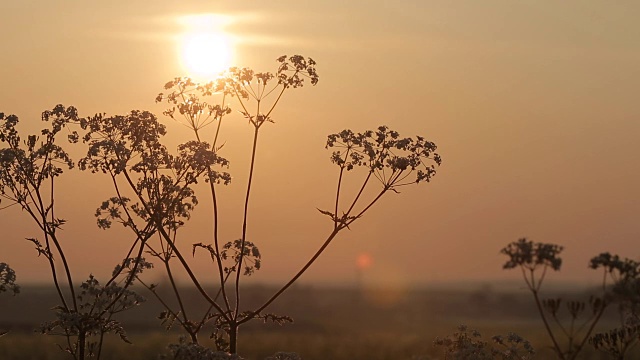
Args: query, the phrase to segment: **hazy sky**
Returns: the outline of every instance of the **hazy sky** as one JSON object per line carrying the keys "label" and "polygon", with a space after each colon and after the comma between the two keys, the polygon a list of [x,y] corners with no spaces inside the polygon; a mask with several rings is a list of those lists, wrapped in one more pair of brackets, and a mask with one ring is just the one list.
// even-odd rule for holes
{"label": "hazy sky", "polygon": [[[315,208],[329,208],[338,174],[324,147],[326,135],[347,128],[359,131],[385,124],[407,136],[420,134],[437,143],[444,162],[432,183],[406,188],[400,195],[389,194],[372,212],[340,237],[302,281],[353,282],[357,257],[361,253],[370,254],[374,262],[364,275],[366,282],[404,284],[452,280],[518,279],[519,272],[502,272],[501,247],[522,237],[565,245],[564,270],[552,278],[594,283],[601,277],[585,267],[589,259],[603,250],[635,258],[639,257],[640,215],[640,104],[637,99],[640,79],[640,4],[630,1],[349,1],[180,1],[0,1],[0,84],[0,112],[19,115],[25,131],[39,130],[40,112],[57,104],[75,105],[84,117],[99,112],[118,114],[135,109],[152,109],[167,124],[174,144],[188,140],[183,127],[159,115],[162,109],[153,102],[165,81],[187,74],[180,51],[190,16],[215,14],[229,42],[233,64],[272,72],[281,54],[303,54],[317,60],[320,84],[287,94],[273,116],[277,123],[265,129],[260,143],[248,235],[262,250],[265,263],[256,280],[282,281],[301,266],[330,231],[331,225]],[[96,207],[113,193],[103,177],[69,174],[58,193],[58,215],[69,221],[62,236],[77,277],[108,274],[127,249],[126,233],[97,230],[93,216]],[[242,199],[250,152],[251,129],[237,115],[223,134],[235,183],[222,191],[223,235],[230,241],[240,236]],[[24,213],[14,207],[0,213],[0,259],[15,268],[22,281],[48,280],[47,265],[24,238],[39,235]],[[209,242],[209,205],[203,192],[199,210],[185,231],[184,243]]]}

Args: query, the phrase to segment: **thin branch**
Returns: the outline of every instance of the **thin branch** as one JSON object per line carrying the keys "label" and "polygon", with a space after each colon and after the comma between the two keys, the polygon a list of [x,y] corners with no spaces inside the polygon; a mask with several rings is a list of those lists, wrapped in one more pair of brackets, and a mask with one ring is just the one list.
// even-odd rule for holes
{"label": "thin branch", "polygon": [[368,183],[372,174],[372,171],[369,171],[369,172],[352,203],[348,210],[346,211],[345,215],[349,215],[357,203]]}
{"label": "thin branch", "polygon": [[339,227],[334,229],[322,245],[316,252],[298,272],[283,286],[262,305],[255,310],[248,313],[245,317],[238,321],[238,325],[242,324],[249,321],[257,316],[292,285],[309,268],[324,251],[336,236],[344,227]]}
{"label": "thin branch", "polygon": [[186,311],[186,309],[183,304],[182,298],[178,289],[176,285],[176,283],[171,271],[169,263],[169,259],[166,259],[168,260],[164,262],[167,273],[173,290],[184,318],[185,323],[189,322],[188,321],[188,317]]}

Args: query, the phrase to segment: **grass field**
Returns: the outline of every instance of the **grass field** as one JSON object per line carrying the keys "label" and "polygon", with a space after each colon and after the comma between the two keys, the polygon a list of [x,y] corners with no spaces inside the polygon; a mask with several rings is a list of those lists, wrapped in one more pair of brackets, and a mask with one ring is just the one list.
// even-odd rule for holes
{"label": "grass field", "polygon": [[[322,359],[416,359],[420,356],[426,359],[442,358],[442,350],[432,344],[437,335],[442,337],[454,332],[460,323],[481,331],[485,340],[490,340],[492,335],[515,332],[531,341],[537,352],[536,359],[553,359],[542,324],[534,312],[533,303],[525,291],[497,291],[490,288],[464,289],[429,288],[406,291],[386,289],[360,291],[347,288],[296,287],[292,289],[270,309],[273,313],[291,315],[296,323],[283,326],[253,322],[241,329],[239,349],[245,359],[261,359],[278,351],[295,351],[307,360]],[[0,296],[0,329],[11,331],[0,339],[0,359],[38,360],[68,359],[67,355],[57,349],[56,343],[62,343],[64,338],[41,335],[32,331],[40,322],[51,319],[50,307],[56,304],[52,289],[40,287],[25,287],[19,297]],[[167,332],[160,325],[156,317],[161,310],[152,299],[130,312],[122,319],[133,346],[109,337],[103,355],[103,359],[155,359],[165,351],[167,344],[177,341],[180,335],[177,328]],[[266,287],[254,287],[246,290],[248,302],[258,302],[273,290]],[[588,345],[582,359],[606,359]],[[613,313],[601,322],[601,330],[616,326]],[[191,309],[200,309],[203,305],[194,294],[189,294]],[[566,296],[579,299],[584,293],[576,290]]]}

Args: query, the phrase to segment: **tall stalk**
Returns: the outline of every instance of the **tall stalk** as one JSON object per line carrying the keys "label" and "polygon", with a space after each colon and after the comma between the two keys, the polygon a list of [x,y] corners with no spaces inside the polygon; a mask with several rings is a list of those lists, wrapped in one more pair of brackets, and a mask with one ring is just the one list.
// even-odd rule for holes
{"label": "tall stalk", "polygon": [[236,302],[234,318],[238,318],[240,303],[240,293],[239,289],[240,279],[244,257],[244,252],[246,241],[247,224],[249,204],[249,200],[255,165],[256,153],[259,129],[259,126],[256,126],[254,132],[249,173],[243,211],[243,220],[241,242],[240,249],[241,253],[236,271],[236,280],[235,284]]}
{"label": "tall stalk", "polygon": [[[221,147],[216,146],[220,132],[222,116],[230,111],[224,104],[225,95],[238,99],[240,111],[253,128],[253,138],[243,205],[242,225],[240,238],[221,247],[219,240],[220,212],[216,187],[212,178],[215,173],[210,165],[205,169],[210,178],[209,188],[213,207],[213,244],[193,243],[194,253],[196,248],[205,248],[217,265],[220,287],[215,297],[211,297],[204,289],[166,230],[161,225],[160,214],[150,215],[163,242],[178,259],[193,284],[210,305],[202,319],[194,325],[193,332],[198,333],[208,319],[208,314],[214,311],[216,344],[233,353],[238,353],[238,330],[241,325],[253,319],[283,321],[286,317],[262,313],[310,268],[337,237],[340,232],[359,219],[389,191],[397,192],[398,187],[421,182],[428,182],[435,173],[435,165],[440,165],[440,157],[435,152],[436,146],[422,137],[410,138],[400,138],[398,133],[384,126],[361,133],[354,133],[349,130],[328,136],[327,148],[349,143],[347,152],[336,151],[330,159],[340,167],[332,212],[320,210],[322,214],[330,216],[332,223],[332,230],[305,264],[271,296],[255,309],[242,309],[241,278],[259,268],[260,253],[249,237],[251,199],[258,155],[258,139],[262,125],[273,121],[270,116],[282,98],[286,90],[302,87],[306,80],[315,85],[319,79],[315,69],[315,61],[296,55],[290,57],[284,56],[278,58],[279,65],[277,73],[256,73],[249,69],[230,68],[223,80],[201,85],[195,84],[188,78],[177,78],[164,86],[172,93],[158,95],[156,101],[165,101],[172,106],[163,113],[176,120],[178,113],[186,119],[185,125],[194,131],[197,142],[202,144],[200,129],[218,119],[211,149],[216,154]],[[362,184],[351,201],[342,210],[340,204],[345,197],[344,180],[347,173],[357,167],[363,167],[367,170]],[[223,94],[221,106],[208,104],[192,94],[200,91],[203,97],[217,93]],[[235,303],[231,305],[226,290],[226,285],[233,272]],[[152,209],[141,193],[136,190],[138,200],[147,212],[152,213]],[[369,186],[373,186],[377,178],[381,186],[366,200]],[[124,170],[124,175],[131,187],[135,189],[131,176]],[[275,100],[267,106],[265,99],[272,94]],[[221,294],[224,300],[223,308],[216,301]],[[185,316],[177,320],[186,324]],[[255,112],[248,111],[255,104]],[[263,112],[262,107],[269,110]]]}

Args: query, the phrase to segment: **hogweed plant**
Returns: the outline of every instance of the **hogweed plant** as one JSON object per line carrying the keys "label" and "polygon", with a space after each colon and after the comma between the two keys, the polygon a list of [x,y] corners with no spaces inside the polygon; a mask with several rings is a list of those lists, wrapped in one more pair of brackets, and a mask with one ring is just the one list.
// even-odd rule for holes
{"label": "hogweed plant", "polygon": [[[436,146],[420,137],[416,139],[400,138],[398,133],[385,127],[359,134],[346,130],[328,137],[327,148],[341,148],[332,153],[332,162],[340,166],[334,211],[319,211],[331,218],[333,228],[322,245],[303,267],[282,287],[255,309],[242,309],[240,287],[242,275],[249,276],[261,267],[261,254],[256,245],[247,238],[249,206],[259,135],[264,125],[274,123],[272,113],[286,91],[302,87],[307,81],[314,85],[319,81],[313,60],[297,55],[290,57],[283,56],[277,59],[278,67],[276,73],[257,73],[249,69],[231,68],[220,80],[204,85],[195,84],[189,78],[178,78],[164,86],[171,93],[158,95],[157,100],[166,102],[172,106],[163,113],[175,120],[181,120],[193,131],[196,141],[201,142],[201,131],[204,126],[216,124],[209,149],[216,153],[222,149],[218,142],[222,122],[225,116],[230,114],[229,99],[235,99],[239,106],[239,110],[252,128],[253,137],[243,211],[242,226],[239,239],[223,243],[219,238],[217,189],[220,181],[209,181],[210,198],[213,205],[211,243],[200,242],[193,244],[193,251],[201,249],[207,252],[217,268],[219,288],[213,296],[199,289],[204,298],[210,302],[210,308],[193,327],[180,310],[182,318],[177,320],[191,336],[192,341],[197,342],[196,334],[208,320],[213,320],[213,336],[219,349],[237,353],[237,336],[239,326],[254,319],[283,323],[292,321],[289,317],[267,313],[266,308],[291,286],[315,261],[339,233],[362,215],[387,192],[411,183],[428,181],[435,172],[434,164],[440,164],[440,157],[434,153]],[[358,166],[369,170],[361,188],[348,209],[338,214],[343,176]],[[376,197],[357,209],[364,191],[368,186],[375,184],[375,178],[382,189]],[[209,178],[219,176],[220,172],[210,166],[206,174]],[[179,312],[168,309],[163,315],[175,320]],[[218,104],[208,103],[202,99],[217,94]],[[194,277],[190,277],[197,288],[199,283]],[[183,268],[188,269],[188,265],[182,262]]]}
{"label": "hogweed plant", "polygon": [[[520,268],[526,284],[533,296],[539,315],[543,322],[546,331],[551,341],[555,354],[561,359],[575,359],[579,354],[602,314],[606,306],[603,299],[592,297],[589,302],[588,307],[584,302],[572,301],[566,303],[567,310],[570,315],[569,325],[563,324],[559,316],[559,312],[561,308],[562,299],[540,299],[540,290],[548,270],[559,271],[563,262],[560,255],[564,247],[555,244],[537,243],[522,238],[502,249],[501,253],[507,255],[510,259],[504,264],[503,269]],[[567,340],[566,348],[558,339],[561,333]],[[553,320],[558,330],[553,330],[549,317]],[[587,327],[586,335],[581,333],[585,326]],[[582,315],[586,315],[587,319],[582,321]]]}
{"label": "hogweed plant", "polygon": [[[97,225],[104,230],[117,223],[132,232],[132,243],[121,265],[117,267],[112,279],[96,293],[92,288],[71,298],[90,296],[101,304],[89,307],[107,319],[127,307],[134,298],[127,290],[134,281],[147,289],[165,308],[158,318],[165,327],[179,326],[187,337],[169,349],[172,355],[191,354],[196,358],[210,358],[225,353],[238,354],[238,331],[241,325],[256,319],[282,324],[293,321],[288,316],[269,313],[266,309],[300,278],[342,231],[359,219],[386,194],[405,186],[430,181],[441,162],[435,144],[422,137],[406,138],[385,126],[359,133],[347,129],[327,137],[326,148],[332,150],[330,161],[338,167],[336,191],[331,196],[335,201],[331,209],[318,211],[330,220],[328,234],[315,253],[291,278],[257,307],[248,308],[240,290],[243,277],[250,276],[261,268],[262,256],[257,243],[248,233],[251,194],[260,135],[274,121],[273,113],[286,92],[319,82],[314,60],[297,55],[278,57],[276,73],[256,72],[250,69],[231,68],[214,81],[200,85],[187,78],[177,78],[165,84],[165,92],[158,95],[155,101],[169,105],[163,114],[192,130],[193,139],[180,145],[174,153],[163,144],[166,129],[151,112],[137,110],[122,116],[97,115],[79,119],[73,108],[57,107],[54,113],[62,125],[73,124],[84,133],[70,132],[69,139],[75,142],[80,140],[88,146],[87,155],[78,162],[79,169],[109,176],[113,192],[96,210]],[[219,192],[231,183],[230,162],[222,156],[224,148],[220,140],[224,119],[232,113],[232,104],[248,122],[253,138],[248,163],[249,171],[244,193],[242,224],[235,239],[221,239]],[[179,234],[199,202],[197,184],[204,182],[212,205],[210,237],[186,244]],[[37,250],[52,263],[51,241],[58,250],[56,232],[64,222],[56,219],[46,204],[33,213],[48,241]],[[199,312],[185,306],[183,290],[176,285],[176,273],[183,271],[209,307]],[[205,252],[211,260],[214,278],[203,279],[193,271],[190,259],[197,252]],[[154,266],[164,269],[170,292],[158,291],[160,285],[147,282],[141,272]],[[62,293],[53,264],[54,280],[66,313],[81,314],[87,307],[83,301],[75,301],[71,306]],[[361,184],[356,194],[348,194],[344,189],[345,177],[362,170]],[[215,342],[215,351],[201,346],[200,335],[205,331]],[[109,291],[117,275],[122,277],[120,289]],[[74,291],[67,265],[65,266],[70,292]],[[58,326],[73,337],[79,331]],[[273,358],[293,358],[291,354],[279,353]],[[120,334],[120,330],[101,325],[102,329]],[[68,156],[60,150],[53,154],[66,160]],[[34,202],[29,198],[20,203],[24,207]],[[25,197],[19,190],[13,197],[20,200]],[[202,284],[215,281],[214,288]],[[96,334],[93,330],[87,332],[83,325],[84,334]]]}
{"label": "hogweed plant", "polygon": [[[59,105],[52,110],[43,112],[42,120],[49,123],[51,127],[43,129],[39,135],[29,135],[23,141],[16,127],[19,121],[17,116],[0,113],[0,142],[3,146],[0,150],[0,197],[10,203],[3,208],[15,205],[20,207],[32,220],[40,231],[41,238],[34,237],[26,239],[33,244],[38,254],[47,261],[60,304],[54,307],[55,320],[43,323],[39,331],[46,334],[63,336],[66,341],[58,346],[76,359],[100,358],[105,335],[111,333],[118,335],[124,341],[128,341],[124,330],[114,316],[139,304],[143,299],[128,289],[142,267],[124,276],[124,265],[118,266],[109,280],[102,285],[91,274],[88,280],[77,286],[72,277],[71,267],[64,250],[64,244],[60,236],[66,220],[57,216],[55,204],[57,179],[67,170],[73,169],[75,163],[57,140],[66,133],[69,142],[74,143],[79,139],[77,131],[69,131],[68,127],[85,121],[78,117],[76,109],[72,107],[66,108]],[[13,289],[18,290],[13,283],[16,275],[4,268],[3,277]]]}
{"label": "hogweed plant", "polygon": [[593,345],[595,349],[600,350],[617,360],[625,359],[629,351],[638,343],[638,339],[640,336],[640,326],[638,323],[637,319],[629,319],[622,326],[603,333],[598,333],[589,338],[589,343]]}
{"label": "hogweed plant", "polygon": [[[638,325],[634,320],[637,314],[640,264],[630,259],[623,259],[605,252],[591,259],[589,267],[593,269],[603,268],[603,277],[600,296],[590,296],[587,301],[565,301],[561,298],[540,299],[540,290],[548,270],[559,271],[562,264],[560,254],[563,249],[560,245],[533,242],[523,238],[502,249],[501,253],[507,255],[510,259],[504,264],[503,269],[520,268],[526,284],[533,296],[539,315],[543,322],[546,331],[552,343],[552,348],[559,359],[577,359],[587,342],[591,343],[596,349],[600,349],[622,360],[623,356],[638,340]],[[623,326],[606,333],[591,335],[606,309],[613,303],[617,303]]]}
{"label": "hogweed plant", "polygon": [[617,308],[620,319],[620,326],[603,333],[598,333],[589,338],[589,342],[597,349],[602,351],[617,359],[623,359],[634,346],[638,344],[640,336],[640,315],[639,311],[640,301],[640,262],[608,253],[603,253],[591,259],[589,266],[594,269],[604,268],[603,288],[609,279],[613,284],[608,288],[607,299],[611,302],[617,304]]}

